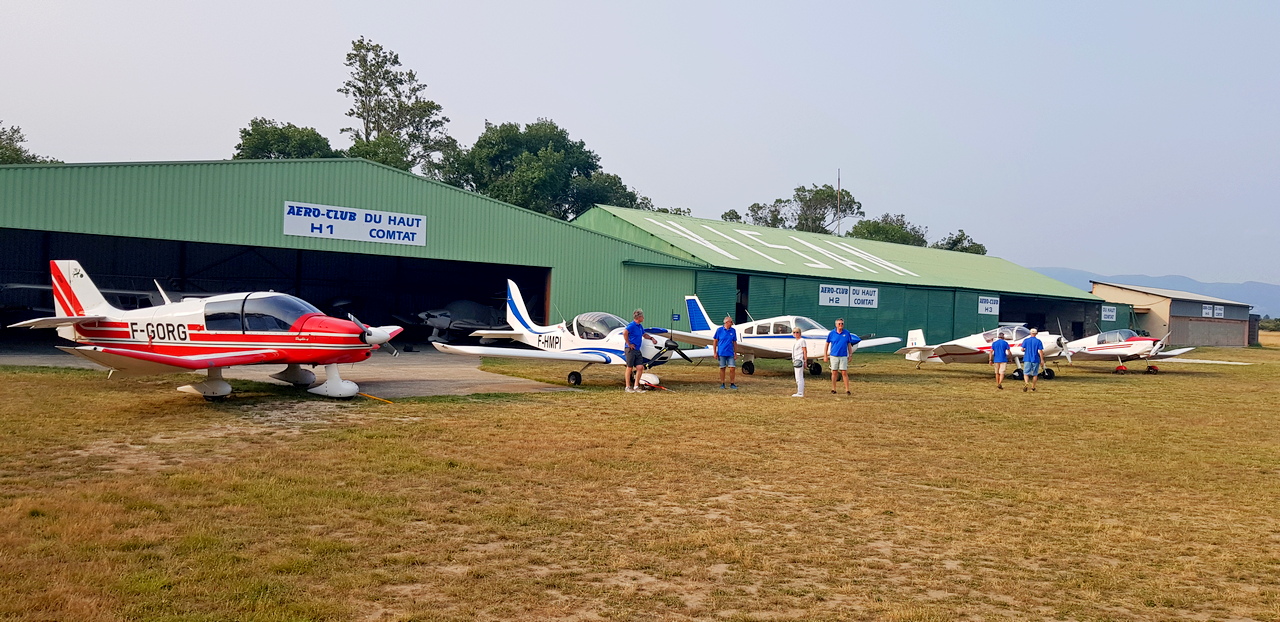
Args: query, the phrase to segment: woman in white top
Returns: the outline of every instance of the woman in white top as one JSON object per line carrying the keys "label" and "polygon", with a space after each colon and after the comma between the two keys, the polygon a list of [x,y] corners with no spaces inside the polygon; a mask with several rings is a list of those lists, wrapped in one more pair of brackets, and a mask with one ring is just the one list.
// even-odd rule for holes
{"label": "woman in white top", "polygon": [[793,330],[794,341],[792,348],[792,360],[797,386],[797,392],[791,397],[804,397],[804,376],[808,363],[806,344],[803,338],[801,329],[798,327]]}

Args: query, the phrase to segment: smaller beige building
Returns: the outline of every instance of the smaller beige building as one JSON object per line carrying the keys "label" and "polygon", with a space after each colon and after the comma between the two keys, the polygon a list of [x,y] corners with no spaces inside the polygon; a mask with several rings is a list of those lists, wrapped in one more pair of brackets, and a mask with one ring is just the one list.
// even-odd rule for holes
{"label": "smaller beige building", "polygon": [[1249,345],[1249,312],[1252,305],[1183,291],[1151,287],[1091,281],[1093,294],[1107,301],[1132,305],[1136,327],[1155,337],[1162,337],[1169,333],[1169,345],[1186,346],[1220,346],[1243,347]]}

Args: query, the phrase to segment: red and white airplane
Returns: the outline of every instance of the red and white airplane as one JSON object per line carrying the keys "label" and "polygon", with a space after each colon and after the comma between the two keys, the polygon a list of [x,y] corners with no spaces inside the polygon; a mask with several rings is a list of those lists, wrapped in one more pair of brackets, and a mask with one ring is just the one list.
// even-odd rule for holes
{"label": "red and white airplane", "polygon": [[1193,350],[1193,346],[1171,350],[1164,349],[1168,334],[1162,339],[1140,336],[1133,330],[1119,329],[1069,342],[1063,352],[1069,362],[1106,360],[1118,362],[1114,373],[1126,374],[1128,369],[1123,363],[1134,360],[1145,360],[1147,364],[1146,373],[1154,374],[1159,372],[1159,368],[1150,363],[1155,360],[1171,358]]}
{"label": "red and white airplane", "polygon": [[[1030,330],[1024,326],[1002,326],[995,329],[957,339],[938,345],[926,345],[923,330],[919,329],[909,331],[907,345],[894,353],[906,355],[907,360],[917,362],[917,369],[924,363],[987,363],[991,345],[999,334],[1010,344],[1009,356],[1018,363],[1011,375],[1015,379],[1021,379],[1022,341],[1030,335]],[[1067,343],[1064,337],[1040,331],[1037,336],[1044,346],[1042,354],[1046,359],[1057,356],[1065,350]],[[1054,370],[1046,367],[1044,371],[1044,379],[1052,379],[1055,375]]]}
{"label": "red and white airplane", "polygon": [[125,311],[111,306],[76,260],[50,261],[56,316],[17,323],[10,327],[56,328],[59,335],[80,345],[58,348],[113,370],[111,375],[135,376],[208,370],[206,381],[177,388],[212,400],[230,395],[231,387],[222,377],[223,368],[236,365],[285,364],[286,368],[271,377],[304,388],[315,382],[315,373],[300,366],[326,365],[326,381],[308,391],[330,397],[350,397],[358,394],[358,385],[340,378],[338,364],[361,362],[403,329],[397,326],[370,327],[351,319],[331,318],[300,298],[273,292],[234,293],[174,302],[161,290],[165,305]]}

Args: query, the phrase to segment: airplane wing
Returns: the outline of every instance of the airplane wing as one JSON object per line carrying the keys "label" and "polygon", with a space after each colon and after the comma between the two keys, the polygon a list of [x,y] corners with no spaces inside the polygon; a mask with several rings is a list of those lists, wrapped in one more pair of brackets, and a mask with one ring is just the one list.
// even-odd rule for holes
{"label": "airplane wing", "polygon": [[1194,347],[1185,347],[1178,349],[1158,352],[1158,354],[1151,358],[1156,360],[1169,358],[1170,357],[1174,357],[1191,351],[1195,349]]}
{"label": "airplane wing", "polygon": [[187,356],[174,356],[128,349],[93,346],[70,347],[66,346],[57,346],[60,350],[79,356],[126,376],[149,375],[180,372],[230,366],[270,362],[281,357],[282,353],[276,350],[266,349],[236,352]]}
{"label": "airplane wing", "polygon": [[957,344],[944,344],[933,348],[934,355],[941,356],[949,356],[979,354],[984,351]]}
{"label": "airplane wing", "polygon": [[[461,354],[498,357],[538,359],[604,364],[611,364],[615,360],[603,353],[591,352],[574,352],[535,350],[512,348],[477,346],[453,346],[433,341],[432,345],[442,352],[453,354]],[[504,331],[477,331],[481,332],[506,332]]]}
{"label": "airplane wing", "polygon": [[478,337],[491,338],[495,339],[500,338],[515,339],[526,333],[514,330],[476,330],[469,335],[471,336]]}
{"label": "airplane wing", "polygon": [[[791,340],[785,340],[787,346],[786,350],[767,348],[749,344],[742,341],[737,342],[736,350],[737,354],[746,354],[761,358],[790,358],[791,354],[790,346]],[[706,336],[674,330],[670,330],[666,335],[670,338],[678,342],[696,345],[712,345],[715,340]],[[714,356],[712,354],[703,356]]]}
{"label": "airplane wing", "polygon": [[61,316],[53,317],[39,318],[13,324],[8,328],[30,328],[34,329],[53,328],[75,325],[83,323],[100,321],[108,318],[105,316]]}
{"label": "airplane wing", "polygon": [[881,338],[863,339],[857,344],[858,348],[868,348],[900,342],[902,338],[894,337],[879,337]]}

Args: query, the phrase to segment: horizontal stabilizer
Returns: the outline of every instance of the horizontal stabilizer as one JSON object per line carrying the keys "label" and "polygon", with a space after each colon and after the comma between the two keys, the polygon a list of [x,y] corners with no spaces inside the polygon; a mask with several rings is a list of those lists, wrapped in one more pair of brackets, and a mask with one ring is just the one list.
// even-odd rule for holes
{"label": "horizontal stabilizer", "polygon": [[932,353],[934,349],[934,346],[906,346],[895,351],[895,354],[927,353]]}
{"label": "horizontal stabilizer", "polygon": [[510,330],[475,330],[470,336],[495,339],[499,338],[516,339],[526,334],[524,331]]}
{"label": "horizontal stabilizer", "polygon": [[39,318],[13,324],[8,328],[30,328],[34,329],[55,328],[105,320],[107,316],[61,316],[53,317]]}

